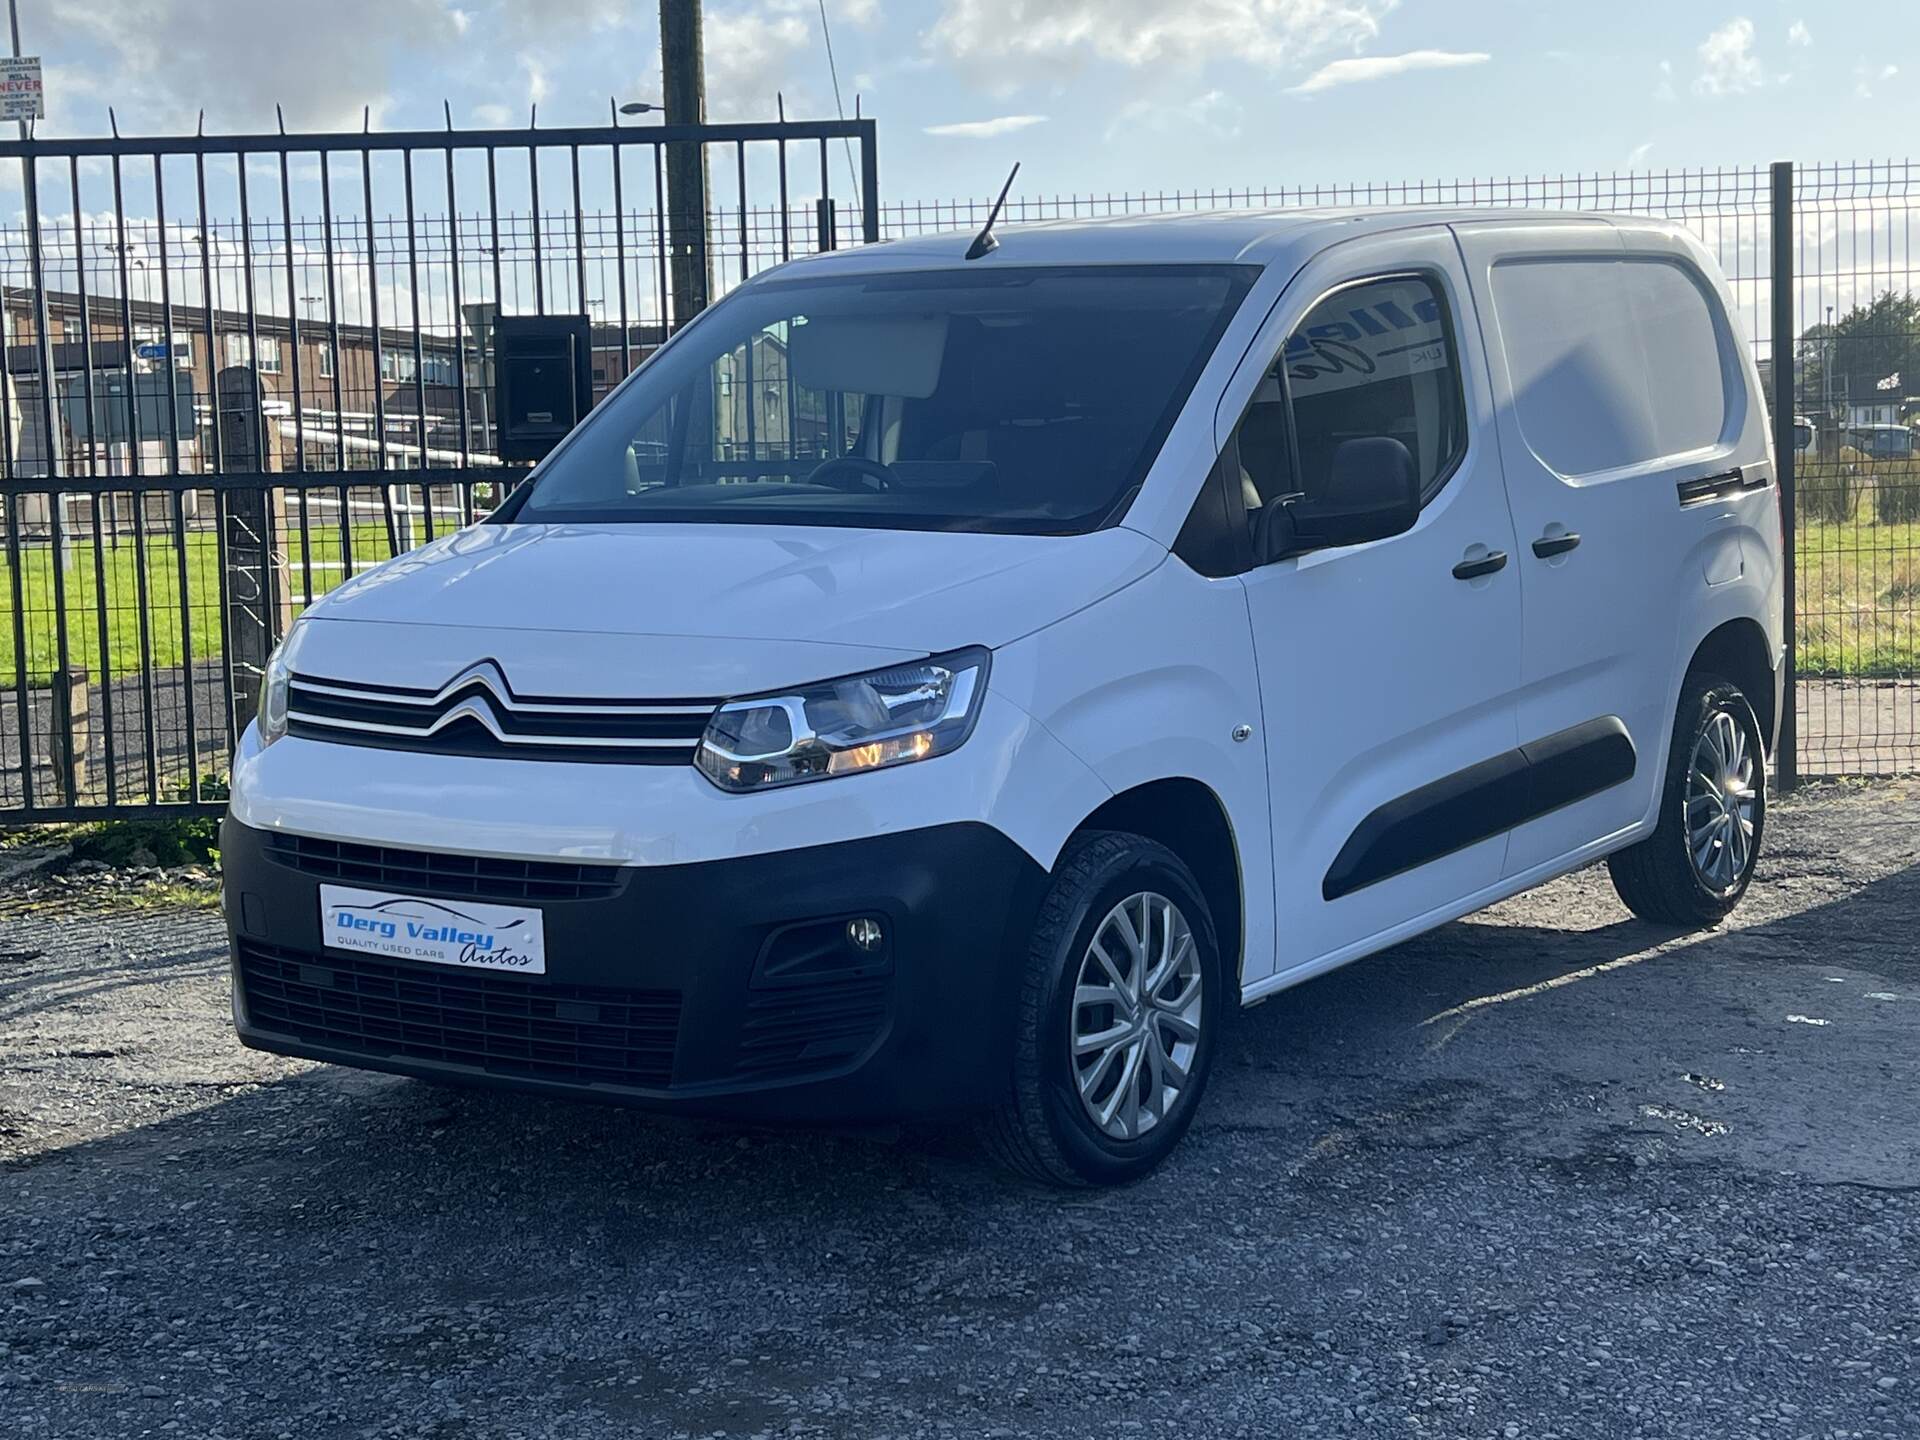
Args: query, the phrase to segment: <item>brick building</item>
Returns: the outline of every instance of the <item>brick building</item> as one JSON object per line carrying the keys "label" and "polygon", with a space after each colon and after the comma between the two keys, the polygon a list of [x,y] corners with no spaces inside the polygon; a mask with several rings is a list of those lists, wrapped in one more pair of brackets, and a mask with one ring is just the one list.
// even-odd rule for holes
{"label": "brick building", "polygon": [[[310,313],[295,326],[288,316],[140,299],[91,296],[84,321],[78,294],[51,290],[46,298],[55,390],[54,470],[66,474],[87,474],[89,446],[99,473],[127,473],[136,434],[142,472],[174,469],[173,435],[179,435],[179,470],[213,470],[211,397],[220,371],[251,365],[259,371],[269,418],[278,425],[289,457],[296,436],[305,443],[310,467],[375,468],[383,442],[388,467],[418,465],[423,438],[429,464],[456,464],[461,447],[463,378],[468,444],[478,454],[492,450],[492,306],[468,306],[460,336],[398,326],[332,325]],[[6,287],[0,294],[9,394],[4,451],[12,473],[46,474],[35,293],[24,287]],[[600,397],[661,343],[659,326],[630,325],[624,344],[618,325],[595,325],[592,330],[594,398]],[[94,377],[91,426],[86,397],[88,371]]]}

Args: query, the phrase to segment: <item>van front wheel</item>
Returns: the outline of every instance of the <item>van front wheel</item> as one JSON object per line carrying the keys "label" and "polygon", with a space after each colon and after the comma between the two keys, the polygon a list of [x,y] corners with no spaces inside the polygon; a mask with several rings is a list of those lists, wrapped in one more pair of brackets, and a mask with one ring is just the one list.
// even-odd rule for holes
{"label": "van front wheel", "polygon": [[1142,1176],[1167,1157],[1190,1123],[1210,1071],[1217,1036],[1228,1004],[1213,919],[1191,870],[1172,851],[1139,835],[1092,831],[1074,838],[1062,854],[1036,922],[1017,1005],[1010,1095],[986,1120],[983,1139],[997,1160],[1029,1178],[1060,1186],[1116,1184]]}
{"label": "van front wheel", "polygon": [[1609,857],[1609,870],[1618,896],[1637,917],[1657,923],[1692,927],[1713,925],[1732,911],[1747,890],[1762,843],[1767,803],[1764,747],[1758,722],[1745,694],[1731,680],[1696,672],[1684,683],[1663,788],[1657,829],[1646,839]]}

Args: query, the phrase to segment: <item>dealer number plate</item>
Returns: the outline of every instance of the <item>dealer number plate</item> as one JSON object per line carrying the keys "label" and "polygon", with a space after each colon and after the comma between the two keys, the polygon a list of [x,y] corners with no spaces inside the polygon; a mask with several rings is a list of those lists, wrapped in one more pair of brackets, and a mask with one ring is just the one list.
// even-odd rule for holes
{"label": "dealer number plate", "polygon": [[330,948],[453,966],[542,974],[546,973],[542,916],[538,909],[459,901],[445,901],[325,884],[319,887],[323,943]]}

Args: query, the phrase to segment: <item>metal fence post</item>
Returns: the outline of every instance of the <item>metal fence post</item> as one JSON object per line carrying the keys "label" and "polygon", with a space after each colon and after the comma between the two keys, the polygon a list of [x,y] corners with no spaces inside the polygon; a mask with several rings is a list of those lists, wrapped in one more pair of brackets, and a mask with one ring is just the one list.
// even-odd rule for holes
{"label": "metal fence post", "polygon": [[1797,333],[1794,287],[1794,165],[1788,160],[1771,165],[1771,279],[1772,423],[1777,483],[1782,517],[1784,665],[1780,730],[1775,747],[1776,786],[1789,791],[1798,781],[1798,690],[1796,676],[1797,628],[1795,492],[1795,338]]}
{"label": "metal fence post", "polygon": [[881,238],[880,209],[878,187],[877,133],[873,122],[868,121],[866,130],[861,135],[862,182],[861,186],[862,224],[862,240],[868,244],[878,243]]}
{"label": "metal fence post", "polygon": [[83,667],[69,665],[54,676],[51,693],[53,733],[61,770],[60,777],[70,805],[85,802],[89,790],[89,757],[91,738],[89,689],[89,672]]}
{"label": "metal fence post", "polygon": [[[264,484],[229,488],[222,511],[225,536],[222,587],[227,660],[232,678],[228,698],[234,731],[243,730],[257,712],[259,689],[268,655],[289,624],[291,591],[284,553],[275,549],[274,538],[285,531],[285,491]],[[249,365],[220,370],[215,380],[216,424],[222,429],[229,472],[269,474],[283,470],[280,429],[266,422],[265,403],[271,392],[258,371]]]}

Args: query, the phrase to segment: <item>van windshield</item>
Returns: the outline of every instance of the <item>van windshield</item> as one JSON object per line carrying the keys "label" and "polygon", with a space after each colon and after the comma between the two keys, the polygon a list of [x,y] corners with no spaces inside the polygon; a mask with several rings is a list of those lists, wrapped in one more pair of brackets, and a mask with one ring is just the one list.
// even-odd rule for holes
{"label": "van windshield", "polygon": [[1202,367],[1257,271],[1245,266],[1088,266],[876,274],[767,283],[736,290],[610,397],[494,518],[513,523],[733,522],[1059,534],[1084,532],[1118,520],[1147,471]]}

